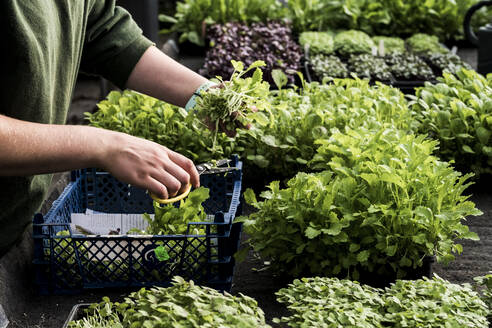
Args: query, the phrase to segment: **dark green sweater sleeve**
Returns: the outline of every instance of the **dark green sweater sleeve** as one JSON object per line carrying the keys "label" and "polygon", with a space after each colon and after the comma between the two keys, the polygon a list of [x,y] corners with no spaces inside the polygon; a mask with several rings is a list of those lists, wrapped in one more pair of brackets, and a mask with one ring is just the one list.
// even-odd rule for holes
{"label": "dark green sweater sleeve", "polygon": [[143,54],[153,43],[142,35],[142,31],[133,20],[128,12],[122,8],[115,5],[115,0],[93,0],[89,9],[89,13],[82,57],[81,66],[82,71],[101,75],[114,83],[120,88],[124,88],[131,72]]}

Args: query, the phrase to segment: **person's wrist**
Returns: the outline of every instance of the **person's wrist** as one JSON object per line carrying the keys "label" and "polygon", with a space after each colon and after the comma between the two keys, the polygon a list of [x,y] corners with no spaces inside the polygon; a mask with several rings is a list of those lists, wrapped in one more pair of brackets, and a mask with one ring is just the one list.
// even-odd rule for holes
{"label": "person's wrist", "polygon": [[94,137],[90,139],[94,141],[92,143],[90,146],[91,150],[90,162],[90,166],[108,170],[107,158],[113,158],[115,153],[116,145],[121,145],[122,141],[121,138],[120,133],[99,128],[94,128],[91,132]]}
{"label": "person's wrist", "polygon": [[201,84],[194,92],[188,101],[185,106],[185,111],[189,111],[196,105],[197,97],[201,97],[201,92],[205,91],[210,88],[218,85],[218,84],[209,80],[207,80],[207,81]]}

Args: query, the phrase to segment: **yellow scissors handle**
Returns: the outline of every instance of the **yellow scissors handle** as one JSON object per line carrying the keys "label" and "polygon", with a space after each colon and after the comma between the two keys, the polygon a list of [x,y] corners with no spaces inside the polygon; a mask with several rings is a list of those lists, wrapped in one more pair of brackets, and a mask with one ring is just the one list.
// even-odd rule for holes
{"label": "yellow scissors handle", "polygon": [[160,204],[169,204],[180,201],[181,200],[185,198],[190,193],[192,186],[190,183],[186,188],[186,190],[181,194],[173,198],[163,199],[158,198],[156,195],[151,192],[150,193],[151,198],[155,201]]}

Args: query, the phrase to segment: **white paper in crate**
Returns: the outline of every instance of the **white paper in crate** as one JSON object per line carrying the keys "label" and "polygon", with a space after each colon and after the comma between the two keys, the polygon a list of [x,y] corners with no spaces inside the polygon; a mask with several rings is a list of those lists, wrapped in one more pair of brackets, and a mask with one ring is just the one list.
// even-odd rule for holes
{"label": "white paper in crate", "polygon": [[[124,235],[128,233],[128,231],[135,228],[141,230],[145,230],[149,224],[143,219],[142,214],[112,214],[96,212],[88,209],[85,213],[71,213],[71,228],[73,232],[78,234],[101,235]],[[151,218],[155,217],[152,213]]]}
{"label": "white paper in crate", "polygon": [[[114,214],[102,213],[87,209],[85,213],[72,213],[70,226],[74,234],[95,235],[123,235],[128,234],[128,231],[135,228],[140,230],[144,230],[148,227],[148,223],[142,216],[142,214]],[[116,243],[112,242],[104,244],[102,242],[98,242],[92,246],[93,252],[96,256],[96,260],[102,260],[106,258],[112,259],[123,250],[121,247],[125,247],[126,242],[122,242],[115,248]],[[211,238],[212,245],[217,245],[217,238]],[[207,219],[212,222],[214,215],[207,215]],[[154,219],[154,214],[150,214],[151,218]],[[148,241],[142,245],[148,244]],[[135,251],[138,253],[139,249]]]}
{"label": "white paper in crate", "polygon": [[[96,235],[123,235],[127,234],[129,230],[134,229],[144,230],[148,227],[148,223],[142,216],[142,214],[111,214],[98,212],[88,209],[87,208],[86,213],[71,213],[71,222],[70,227],[75,234]],[[213,221],[214,217],[213,215],[207,215],[207,221]],[[154,214],[150,214],[150,218],[154,219]]]}

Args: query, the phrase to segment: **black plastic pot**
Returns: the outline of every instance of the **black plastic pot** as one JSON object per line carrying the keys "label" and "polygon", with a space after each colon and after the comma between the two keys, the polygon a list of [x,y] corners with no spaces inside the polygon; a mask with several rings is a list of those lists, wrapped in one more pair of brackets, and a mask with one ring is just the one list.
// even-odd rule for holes
{"label": "black plastic pot", "polygon": [[88,308],[91,305],[88,303],[82,303],[74,306],[70,312],[69,315],[62,328],[68,328],[71,321],[78,320],[82,319],[85,315],[84,310]]}
{"label": "black plastic pot", "polygon": [[435,261],[435,257],[427,256],[423,258],[423,265],[415,269],[408,269],[406,276],[401,278],[397,278],[396,273],[389,275],[380,275],[375,272],[368,272],[363,270],[359,270],[360,277],[359,282],[365,284],[369,285],[373,287],[380,288],[388,287],[392,283],[394,283],[397,279],[412,280],[420,279],[424,277],[432,278],[432,266]]}

